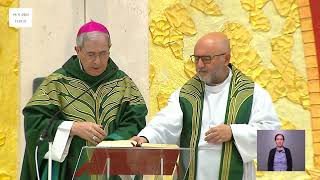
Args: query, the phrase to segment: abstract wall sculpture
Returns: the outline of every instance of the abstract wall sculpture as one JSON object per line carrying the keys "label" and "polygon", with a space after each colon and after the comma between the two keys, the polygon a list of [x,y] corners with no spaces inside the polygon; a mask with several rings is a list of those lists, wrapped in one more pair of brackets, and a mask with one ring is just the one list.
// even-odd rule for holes
{"label": "abstract wall sculpture", "polygon": [[[320,0],[149,0],[149,56],[150,70],[149,74],[150,90],[150,118],[167,104],[167,99],[174,90],[182,86],[187,80],[195,74],[195,68],[189,57],[193,52],[193,47],[200,36],[212,31],[225,32],[231,41],[232,51],[232,63],[250,77],[257,82],[271,94],[277,112],[282,122],[282,129],[301,129],[306,130],[306,172],[279,173],[257,172],[257,179],[265,180],[270,179],[320,179],[320,57]],[[19,155],[18,135],[20,114],[19,109],[19,30],[8,27],[8,8],[19,6],[19,0],[0,0],[0,7],[0,64],[0,86],[5,88],[0,89],[0,179],[17,179],[18,159]]]}

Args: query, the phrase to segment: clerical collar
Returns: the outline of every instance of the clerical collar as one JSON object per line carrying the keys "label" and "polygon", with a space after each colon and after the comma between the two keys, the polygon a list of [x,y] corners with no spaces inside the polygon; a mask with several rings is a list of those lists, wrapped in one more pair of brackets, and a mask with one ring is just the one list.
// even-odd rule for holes
{"label": "clerical collar", "polygon": [[207,85],[205,85],[205,91],[211,93],[218,93],[222,91],[225,87],[229,85],[231,81],[232,73],[231,69],[228,66],[229,71],[228,76],[222,83],[215,85],[211,86]]}

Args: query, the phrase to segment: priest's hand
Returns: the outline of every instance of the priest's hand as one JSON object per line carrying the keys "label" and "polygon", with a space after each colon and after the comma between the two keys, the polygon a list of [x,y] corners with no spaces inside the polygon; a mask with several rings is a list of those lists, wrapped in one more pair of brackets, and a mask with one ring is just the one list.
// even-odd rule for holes
{"label": "priest's hand", "polygon": [[132,140],[137,142],[137,145],[135,146],[141,146],[141,144],[150,142],[148,140],[148,139],[142,136],[134,136],[129,140]]}
{"label": "priest's hand", "polygon": [[232,138],[232,131],[230,126],[229,125],[221,124],[214,127],[211,127],[205,134],[205,141],[207,141],[209,143],[214,143],[216,144],[226,142],[231,140]]}
{"label": "priest's hand", "polygon": [[104,130],[103,131],[102,126],[91,122],[73,122],[70,133],[71,136],[75,135],[80,137],[90,142],[95,145],[96,145],[102,141],[103,141],[106,136],[106,134]]}

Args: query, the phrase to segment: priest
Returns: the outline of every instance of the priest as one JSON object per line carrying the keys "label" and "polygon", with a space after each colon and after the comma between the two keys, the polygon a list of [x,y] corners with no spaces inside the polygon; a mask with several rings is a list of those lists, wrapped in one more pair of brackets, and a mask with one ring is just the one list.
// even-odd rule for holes
{"label": "priest", "polygon": [[[109,31],[105,26],[97,22],[92,21],[83,25],[79,30],[77,36],[75,50],[77,54],[72,56],[64,65],[46,78],[23,110],[26,144],[22,170],[21,175],[21,179],[32,180],[36,179],[36,161],[38,162],[39,176],[40,179],[47,179],[48,168],[47,164],[48,152],[48,143],[44,142],[39,143],[38,154],[35,158],[35,151],[39,137],[43,131],[49,125],[48,135],[54,137],[52,150],[53,166],[52,170],[53,174],[53,179],[66,180],[72,179],[81,150],[83,146],[95,145],[104,140],[119,140],[128,139],[138,133],[145,125],[145,118],[147,111],[145,102],[140,92],[135,84],[127,74],[121,71],[110,56],[110,51],[111,43]],[[50,118],[54,118],[51,124],[49,122]],[[79,167],[84,163],[80,162]]]}
{"label": "priest", "polygon": [[256,144],[257,130],[271,130],[280,128],[280,123],[273,107],[272,100],[267,91],[242,73],[234,66],[230,62],[230,43],[226,35],[220,32],[212,32],[201,37],[197,42],[194,48],[194,54],[190,56],[191,60],[195,63],[197,74],[181,87],[173,93],[169,99],[166,107],[162,109],[138,135],[132,138],[140,144],[148,142],[153,143],[172,143],[195,150],[190,152],[190,164],[181,164],[185,166],[186,174],[185,179],[194,180],[212,179],[235,180],[251,180],[255,179],[255,170],[253,161],[256,157]]}

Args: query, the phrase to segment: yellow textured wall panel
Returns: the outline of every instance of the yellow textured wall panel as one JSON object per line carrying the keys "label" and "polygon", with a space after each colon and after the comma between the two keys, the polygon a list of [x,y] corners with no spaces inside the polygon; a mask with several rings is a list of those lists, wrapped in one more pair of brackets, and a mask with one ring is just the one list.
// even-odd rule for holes
{"label": "yellow textured wall panel", "polygon": [[186,8],[183,4],[179,3],[176,3],[171,6],[166,8],[164,13],[171,26],[180,32],[186,35],[192,35],[196,34],[195,25],[191,18],[188,14],[188,12]]}
{"label": "yellow textured wall panel", "polygon": [[[308,81],[307,67],[310,74],[317,74],[313,69],[317,67],[314,57],[315,51],[313,35],[306,31],[312,30],[311,20],[303,20],[300,24],[299,13],[302,13],[305,17],[310,16],[310,10],[298,4],[296,0],[223,0],[218,1],[162,0],[149,0],[149,26],[151,37],[149,47],[149,64],[153,67],[150,76],[150,111],[151,117],[164,106],[170,94],[176,89],[182,86],[195,72],[194,65],[189,58],[193,51],[194,46],[199,37],[211,31],[217,31],[224,32],[231,41],[232,51],[231,63],[258,83],[270,93],[282,123],[282,129],[306,129],[306,167],[308,172],[314,167],[313,141],[312,137],[309,89],[318,92],[319,84],[319,79]],[[168,23],[169,19],[174,22],[184,17],[191,18],[185,22],[194,24],[196,34],[186,33],[181,37],[184,45],[180,47],[179,59],[168,46],[162,44],[171,44],[170,33],[177,31],[182,33],[185,29],[174,25],[175,23]],[[310,179],[311,173],[300,172],[296,173],[259,173],[258,180],[293,178],[294,179]],[[185,9],[183,15],[165,16],[166,8],[172,7],[177,3],[182,4]],[[221,11],[221,16],[204,14],[205,2],[214,2]],[[313,106],[312,113],[316,116],[317,112]],[[304,41],[310,44],[304,45]],[[196,7],[194,2],[199,3]]]}
{"label": "yellow textured wall panel", "polygon": [[210,15],[217,16],[222,15],[221,11],[219,7],[216,3],[215,0],[211,1],[201,0],[191,0],[190,6],[191,5],[193,7],[198,9],[204,13],[208,15]]}
{"label": "yellow textured wall panel", "polygon": [[287,16],[289,14],[290,10],[290,8],[295,1],[296,0],[273,0],[273,2],[277,10],[281,16]]}
{"label": "yellow textured wall panel", "polygon": [[6,7],[10,7],[11,6],[12,8],[11,4],[12,4],[14,0],[1,0],[0,2],[0,6]]}
{"label": "yellow textured wall panel", "polygon": [[10,7],[18,7],[18,0],[10,1],[1,1],[0,8],[0,33],[1,35],[0,42],[0,112],[1,116],[0,121],[0,178],[2,180],[9,179],[17,179],[17,159],[19,150],[17,148],[19,147],[17,143],[18,143],[19,116],[18,99],[18,74],[19,66],[18,68],[19,54],[19,35],[18,30],[8,27],[8,11]]}

